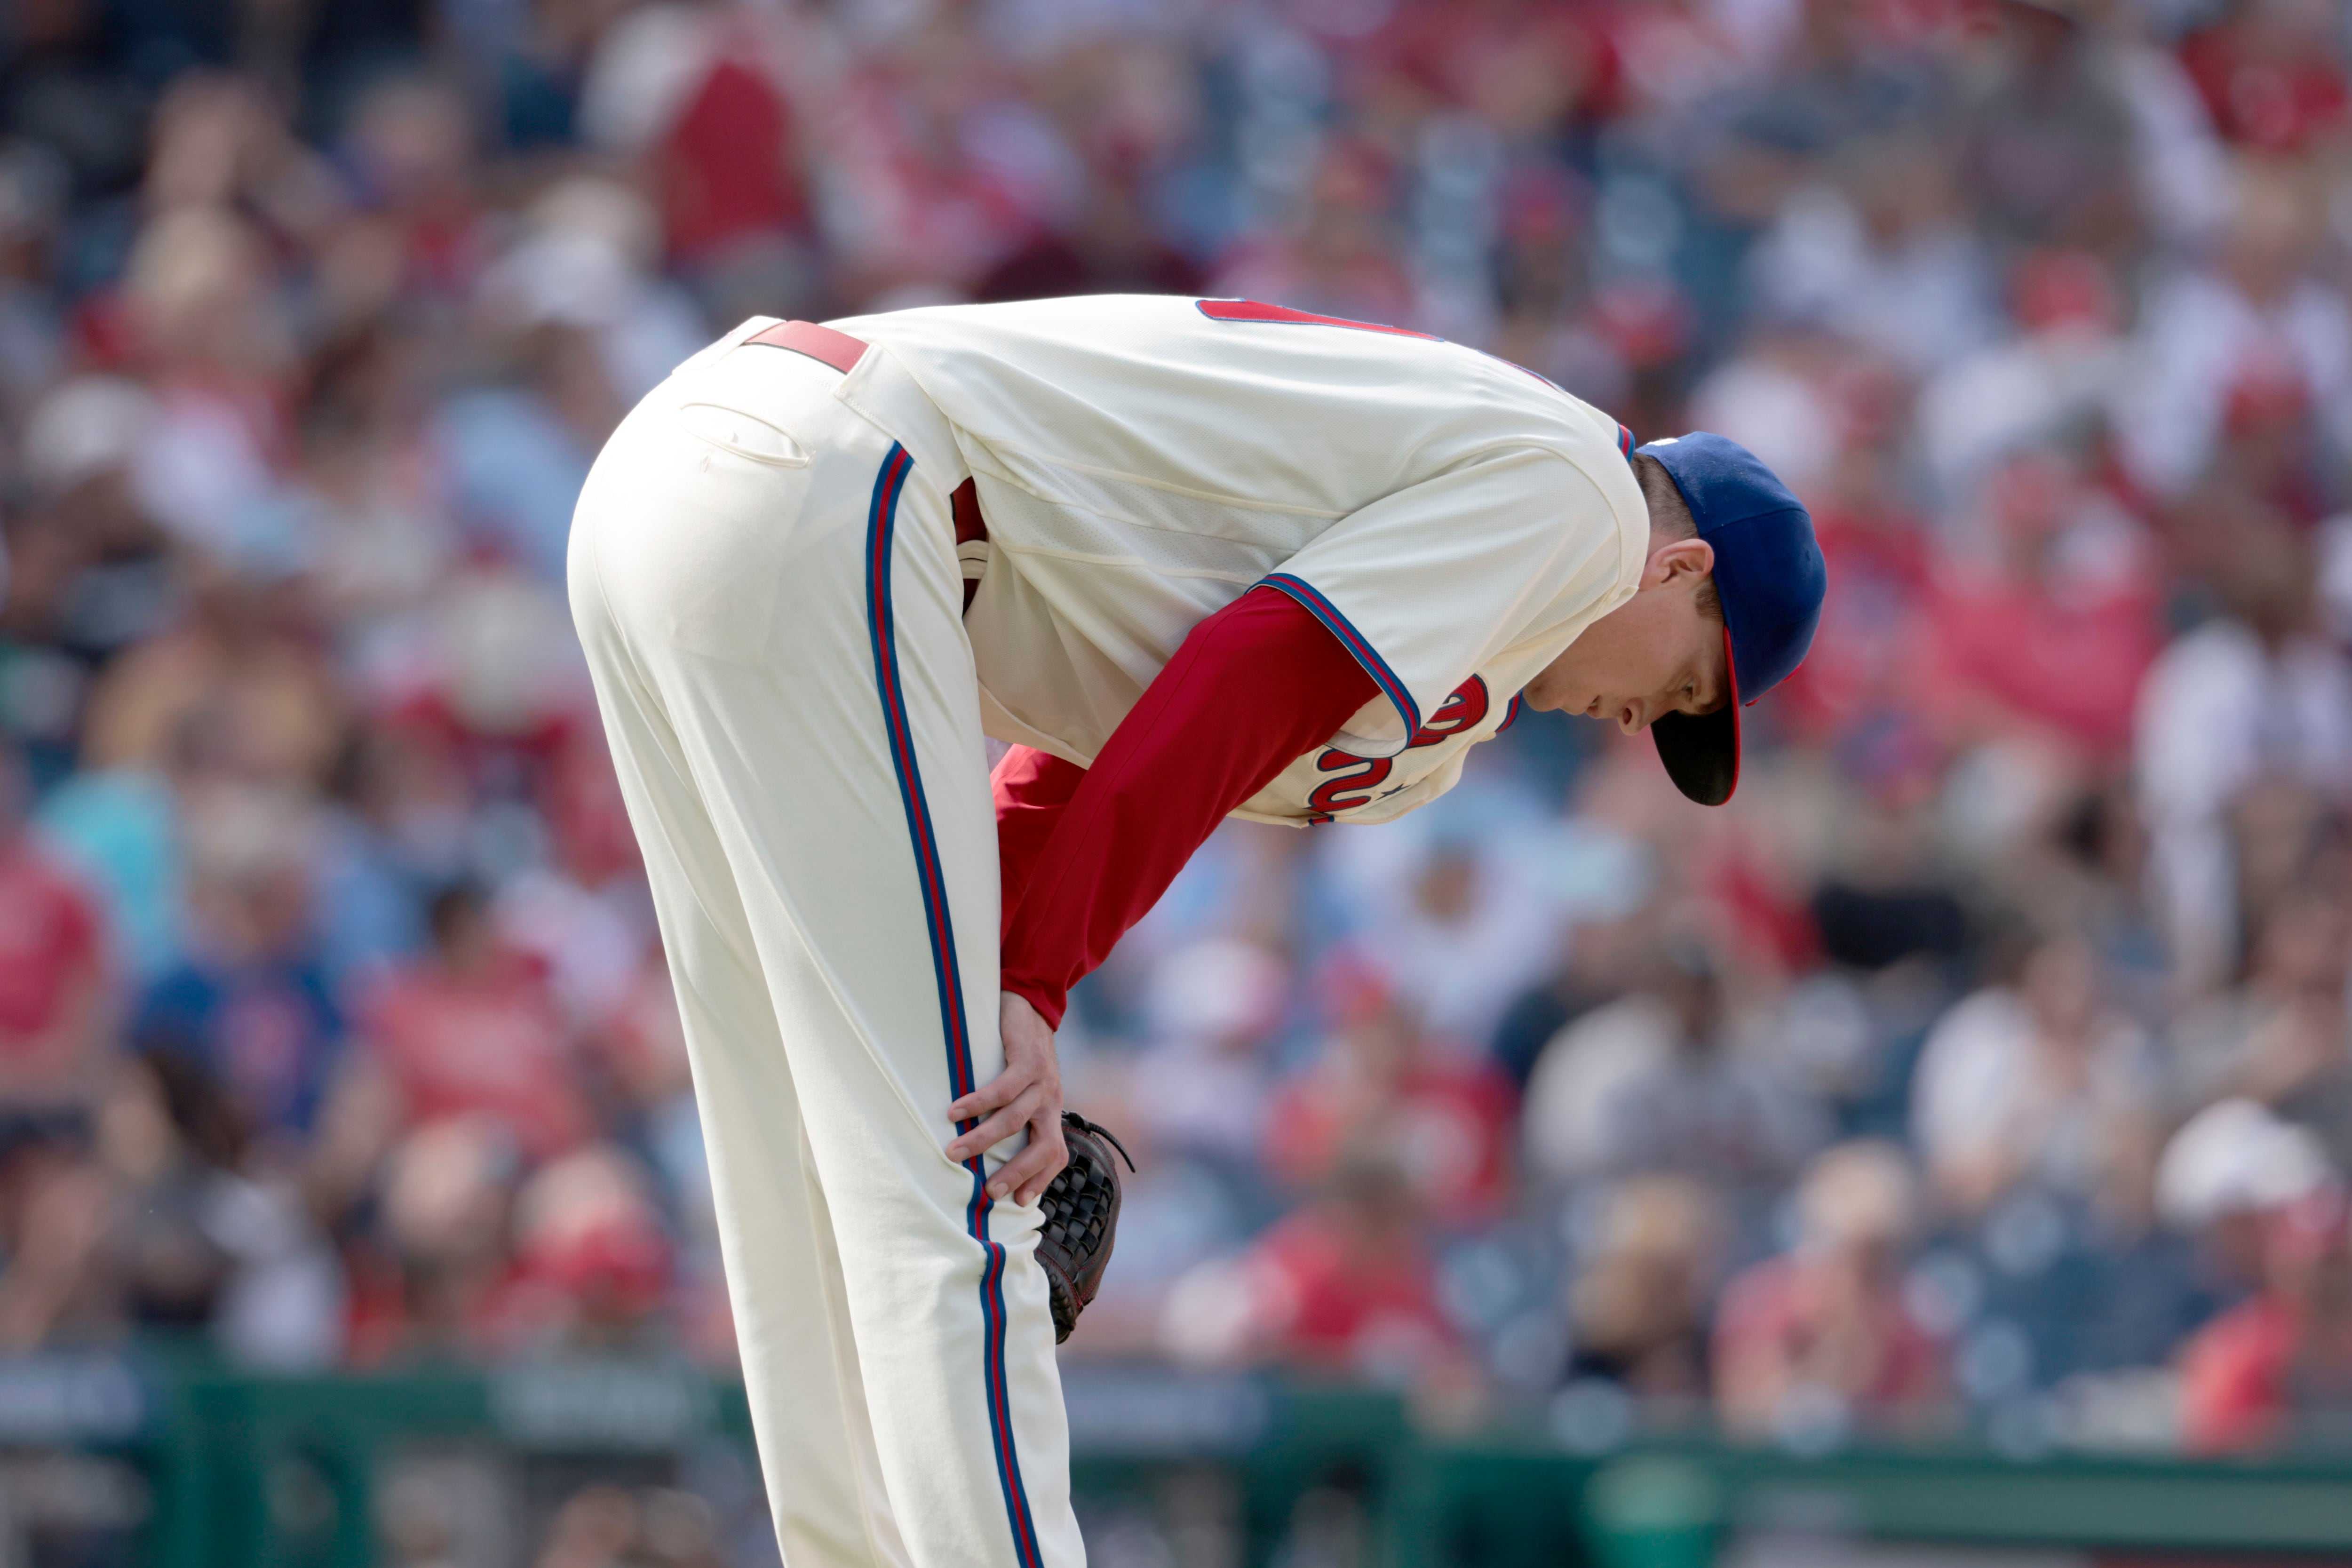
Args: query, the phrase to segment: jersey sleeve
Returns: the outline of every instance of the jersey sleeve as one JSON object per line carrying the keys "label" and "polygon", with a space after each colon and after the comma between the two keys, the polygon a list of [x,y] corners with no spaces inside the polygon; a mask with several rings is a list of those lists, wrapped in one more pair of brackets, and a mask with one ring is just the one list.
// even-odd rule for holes
{"label": "jersey sleeve", "polygon": [[1001,936],[1006,931],[1063,812],[1087,774],[1086,770],[1066,760],[1025,745],[1013,745],[992,773],[992,788],[997,826],[1001,892]]}
{"label": "jersey sleeve", "polygon": [[1459,684],[1503,650],[1601,609],[1616,589],[1628,555],[1623,531],[1608,497],[1580,468],[1557,453],[1529,447],[1490,454],[1374,501],[1325,531],[1262,580],[1314,613],[1372,679],[1395,717],[1355,723],[1336,742],[1360,757],[1395,756]]}
{"label": "jersey sleeve", "polygon": [[[1005,760],[997,773],[1001,847],[1013,835],[1009,858],[1034,864],[1018,890],[1008,872],[1006,895],[1018,900],[1005,914],[1001,986],[1029,1000],[1049,1025],[1059,1027],[1069,987],[1100,963],[1121,935],[1150,909],[1218,822],[1304,752],[1329,740],[1340,723],[1374,697],[1372,684],[1348,651],[1293,602],[1255,589],[1200,623],[1113,733],[1104,751],[1065,794],[1075,767]],[[1050,813],[1052,826],[1041,847],[1029,847]]]}

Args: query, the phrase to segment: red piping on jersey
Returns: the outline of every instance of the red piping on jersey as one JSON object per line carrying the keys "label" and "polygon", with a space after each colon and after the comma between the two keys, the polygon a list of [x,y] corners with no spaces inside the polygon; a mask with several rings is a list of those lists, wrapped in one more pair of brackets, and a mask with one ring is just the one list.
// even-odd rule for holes
{"label": "red piping on jersey", "polygon": [[1222,321],[1326,325],[1433,342],[1445,342],[1434,335],[1393,326],[1318,314],[1248,300],[1202,300],[1195,302],[1202,314]]}

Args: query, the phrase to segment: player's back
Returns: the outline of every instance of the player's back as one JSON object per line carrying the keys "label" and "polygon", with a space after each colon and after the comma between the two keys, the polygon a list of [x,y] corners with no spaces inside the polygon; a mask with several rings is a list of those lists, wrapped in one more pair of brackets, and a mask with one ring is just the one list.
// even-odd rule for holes
{"label": "player's back", "polygon": [[1342,515],[1486,451],[1512,447],[1546,447],[1579,464],[1615,459],[1616,423],[1531,373],[1474,349],[1416,333],[1235,301],[1117,294],[993,305],[925,308],[836,322],[841,329],[887,346],[958,431],[988,447],[1018,474],[1036,461],[1092,468],[1258,509]]}
{"label": "player's back", "polygon": [[925,440],[891,387],[903,376],[953,439],[916,454],[945,488],[971,473],[990,536],[988,563],[966,617],[990,733],[1087,763],[1193,626],[1261,582],[1297,595],[1337,629],[1388,692],[1349,742],[1370,755],[1394,752],[1468,675],[1511,650],[1513,665],[1547,658],[1630,588],[1647,518],[1615,421],[1508,362],[1428,336],[1247,303],[1150,296],[1104,296],[997,305],[920,309],[832,323],[885,351],[845,382],[841,396],[916,447]]}

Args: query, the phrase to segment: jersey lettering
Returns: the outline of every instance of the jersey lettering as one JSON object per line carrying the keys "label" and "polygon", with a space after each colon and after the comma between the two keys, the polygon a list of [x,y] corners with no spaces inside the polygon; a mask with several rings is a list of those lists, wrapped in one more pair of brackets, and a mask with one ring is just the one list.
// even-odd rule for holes
{"label": "jersey lettering", "polygon": [[1333,814],[1364,804],[1374,796],[1370,794],[1393,773],[1393,759],[1368,759],[1328,749],[1317,760],[1318,770],[1328,772],[1353,767],[1360,770],[1320,784],[1309,795],[1307,805],[1319,820],[1328,820]]}
{"label": "jersey lettering", "polygon": [[1490,697],[1483,679],[1475,676],[1454,690],[1408,742],[1408,749],[1432,745],[1458,731],[1474,726],[1485,719],[1490,708]]}
{"label": "jersey lettering", "polygon": [[[1332,748],[1320,752],[1315,763],[1318,771],[1328,773],[1355,769],[1318,784],[1307,798],[1311,823],[1329,822],[1337,813],[1400,793],[1406,785],[1379,790],[1395,770],[1393,758],[1364,758]],[[1447,697],[1434,714],[1408,741],[1406,751],[1431,746],[1481,722],[1491,710],[1491,695],[1482,678],[1475,675]]]}

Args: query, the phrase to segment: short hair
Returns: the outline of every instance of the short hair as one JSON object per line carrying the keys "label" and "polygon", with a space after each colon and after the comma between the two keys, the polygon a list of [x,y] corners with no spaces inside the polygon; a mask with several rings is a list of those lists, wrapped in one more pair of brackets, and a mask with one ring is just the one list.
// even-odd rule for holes
{"label": "short hair", "polygon": [[[1698,528],[1679,489],[1663,464],[1649,454],[1635,452],[1631,460],[1647,506],[1653,546],[1698,537]],[[1721,602],[1711,574],[1698,587],[1696,603],[1701,614],[1719,623],[1723,618]]]}

